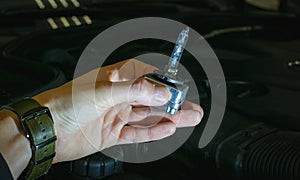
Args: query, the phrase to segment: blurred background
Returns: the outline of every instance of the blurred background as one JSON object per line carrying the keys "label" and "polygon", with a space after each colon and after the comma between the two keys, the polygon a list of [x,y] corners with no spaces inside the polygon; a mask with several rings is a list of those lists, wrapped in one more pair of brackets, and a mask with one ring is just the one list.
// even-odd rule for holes
{"label": "blurred background", "polygon": [[[72,79],[74,70],[81,53],[89,42],[97,35],[107,28],[120,22],[134,18],[151,16],[169,18],[183,23],[200,33],[207,41],[216,53],[223,68],[226,79],[227,91],[227,107],[221,126],[213,140],[204,148],[198,148],[198,143],[206,124],[210,108],[210,86],[203,70],[194,57],[184,51],[182,64],[191,74],[200,93],[200,101],[206,115],[201,124],[196,127],[187,142],[172,154],[158,161],[137,164],[121,162],[99,153],[74,161],[55,164],[47,175],[39,179],[171,179],[198,179],[202,178],[219,179],[300,179],[300,49],[300,28],[299,24],[300,2],[295,0],[105,0],[0,0],[0,45],[1,49],[0,66],[0,106],[27,96],[32,96],[42,91],[56,87]],[[117,49],[107,58],[104,65],[110,64],[147,53],[159,53],[170,56],[174,44],[156,39],[142,39],[125,44]]]}

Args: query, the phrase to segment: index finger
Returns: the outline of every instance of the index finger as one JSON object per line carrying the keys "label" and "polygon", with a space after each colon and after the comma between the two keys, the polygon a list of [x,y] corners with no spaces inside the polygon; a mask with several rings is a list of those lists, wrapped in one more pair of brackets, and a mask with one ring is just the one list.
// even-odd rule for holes
{"label": "index finger", "polygon": [[122,61],[112,65],[106,66],[100,69],[99,73],[97,77],[97,81],[103,81],[103,80],[107,81],[116,82],[132,80],[152,72],[157,68],[151,65],[142,62],[135,59],[131,59],[123,61]]}

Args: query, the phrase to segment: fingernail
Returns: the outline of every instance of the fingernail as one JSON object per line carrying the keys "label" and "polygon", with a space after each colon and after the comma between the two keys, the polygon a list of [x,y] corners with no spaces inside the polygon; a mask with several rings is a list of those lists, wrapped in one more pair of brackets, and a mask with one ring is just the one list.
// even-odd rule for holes
{"label": "fingernail", "polygon": [[159,86],[156,85],[155,90],[155,98],[154,96],[155,100],[156,100],[160,102],[166,102],[169,96],[169,93],[165,87]]}

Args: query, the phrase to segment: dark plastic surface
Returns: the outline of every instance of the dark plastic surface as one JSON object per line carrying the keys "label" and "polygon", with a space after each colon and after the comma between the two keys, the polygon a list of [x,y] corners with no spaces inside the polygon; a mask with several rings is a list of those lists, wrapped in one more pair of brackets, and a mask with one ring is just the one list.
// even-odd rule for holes
{"label": "dark plastic surface", "polygon": [[45,90],[56,87],[60,85],[66,81],[65,77],[59,69],[36,62],[30,61],[26,61],[19,59],[8,59],[2,58],[0,61],[0,83],[1,81],[0,90],[0,106],[17,100],[24,97],[29,96],[29,97],[34,95]]}
{"label": "dark plastic surface", "polygon": [[[109,26],[126,19],[144,16],[162,16],[181,21],[202,34],[208,34],[214,30],[247,26],[260,26],[256,30],[227,33],[211,37],[207,39],[219,58],[225,73],[228,87],[228,105],[221,128],[208,150],[199,150],[197,144],[208,115],[210,96],[205,73],[193,57],[187,52],[182,56],[183,64],[189,71],[198,85],[201,103],[206,115],[187,143],[171,155],[161,160],[155,162],[139,164],[124,164],[124,171],[118,176],[108,176],[107,179],[184,179],[194,177],[216,179],[216,164],[210,160],[216,153],[216,146],[229,136],[243,128],[259,122],[266,122],[273,126],[289,129],[299,130],[299,123],[300,115],[298,110],[300,94],[299,73],[297,63],[289,67],[289,62],[295,62],[299,57],[299,49],[300,43],[298,22],[299,18],[288,13],[268,12],[248,13],[232,12],[228,13],[212,12],[208,10],[201,11],[199,4],[186,6],[163,4],[138,4],[126,2],[119,7],[108,4],[98,4],[91,8],[76,11],[60,12],[54,15],[46,11],[37,16],[37,12],[25,15],[22,17],[10,16],[11,19],[0,18],[4,26],[12,29],[10,33],[34,32],[28,35],[11,42],[4,50],[5,62],[11,65],[0,66],[3,75],[1,80],[7,81],[7,87],[0,89],[0,96],[4,103],[28,93],[36,93],[56,85],[45,86],[44,82],[52,82],[54,76],[48,76],[54,73],[43,68],[51,65],[64,73],[68,80],[72,79],[75,66],[83,49],[96,35]],[[120,167],[111,160],[99,160],[84,158],[76,161],[54,165],[52,170],[46,178],[67,179],[87,179],[101,175],[108,175]],[[150,52],[156,52],[169,55],[173,47],[171,43],[148,39],[129,43],[117,49],[107,60],[104,64],[109,64]],[[84,25],[77,27],[64,28],[61,24],[57,30],[52,30],[46,20],[48,16],[55,18],[62,16],[68,16],[88,14],[93,19],[93,25]],[[227,1],[217,6],[213,5],[211,8],[231,10],[237,7],[227,5]],[[259,158],[253,153],[249,159],[259,165]],[[259,172],[253,169],[255,163],[250,163],[249,172]],[[34,64],[35,70],[29,68],[28,64]],[[234,160],[233,156],[228,155],[230,162]],[[289,170],[294,172],[299,165]],[[11,61],[22,57],[22,61]],[[290,162],[296,164],[289,155]],[[35,32],[36,28],[44,30]],[[275,160],[267,159],[269,163]],[[35,71],[37,68],[43,72]]]}

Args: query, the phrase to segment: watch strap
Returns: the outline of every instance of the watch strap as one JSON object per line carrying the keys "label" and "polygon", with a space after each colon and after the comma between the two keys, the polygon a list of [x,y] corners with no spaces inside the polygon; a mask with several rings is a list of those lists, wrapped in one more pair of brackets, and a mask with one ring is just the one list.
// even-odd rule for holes
{"label": "watch strap", "polygon": [[39,103],[32,99],[28,98],[9,105],[12,109],[19,117],[26,136],[30,141],[32,153],[32,157],[30,162],[23,174],[26,179],[35,179],[47,173],[50,168],[52,164],[53,157],[55,156],[55,143],[56,139],[55,132],[51,115],[49,109],[46,107],[42,107]]}

